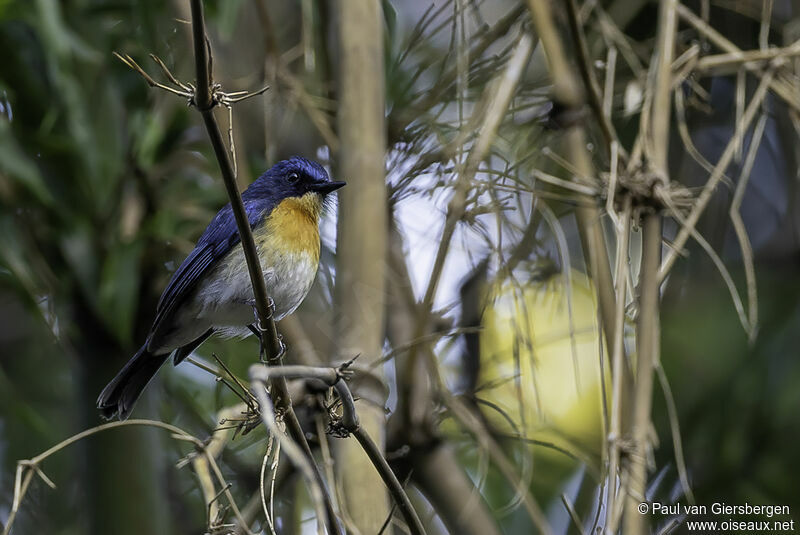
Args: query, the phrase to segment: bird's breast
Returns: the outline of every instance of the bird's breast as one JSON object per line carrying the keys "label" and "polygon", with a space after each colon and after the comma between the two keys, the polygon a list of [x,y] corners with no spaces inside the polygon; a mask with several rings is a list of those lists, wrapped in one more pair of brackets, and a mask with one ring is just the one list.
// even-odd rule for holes
{"label": "bird's breast", "polygon": [[[282,200],[262,222],[252,230],[268,291],[275,304],[274,319],[278,320],[291,313],[300,305],[313,284],[317,270],[320,253],[320,242],[318,226],[319,211],[315,211],[314,202],[301,198]],[[211,275],[198,290],[197,301],[201,309],[199,315],[205,318],[223,334],[247,334],[243,326],[253,321],[253,307],[247,303],[253,299],[252,288],[246,263],[241,246],[237,245],[219,262]],[[233,329],[219,329],[220,326],[233,326]]]}
{"label": "bird's breast", "polygon": [[258,228],[254,230],[254,236],[257,246],[267,254],[273,252],[281,254],[308,255],[313,260],[314,264],[318,263],[320,250],[319,219],[322,207],[319,195],[311,192],[301,197],[285,199],[277,205]]}

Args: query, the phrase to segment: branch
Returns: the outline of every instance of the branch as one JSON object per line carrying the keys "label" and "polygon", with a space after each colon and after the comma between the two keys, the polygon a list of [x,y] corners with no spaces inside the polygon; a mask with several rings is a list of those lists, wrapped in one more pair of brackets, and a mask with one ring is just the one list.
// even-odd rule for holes
{"label": "branch", "polygon": [[202,0],[191,0],[192,23],[196,70],[198,87],[195,89],[194,102],[202,116],[218,163],[235,218],[255,297],[260,327],[262,331],[261,340],[266,349],[269,363],[277,363],[281,354],[281,346],[269,305],[270,301],[252,232],[238,187],[228,151],[213,112],[215,104],[211,86],[210,58],[205,35]]}
{"label": "branch", "polygon": [[[228,427],[214,430],[204,449],[205,455],[195,456],[192,460],[192,466],[199,480],[201,489],[207,507],[209,531],[213,529],[220,519],[219,494],[216,489],[212,475],[213,469],[211,465],[213,460],[219,457],[226,445],[234,434],[236,428]],[[222,421],[228,418],[234,418],[242,414],[246,409],[246,404],[241,403],[221,410],[217,416],[218,421]]]}
{"label": "branch", "polygon": [[792,45],[782,48],[773,48],[766,50],[753,50],[737,52],[729,52],[713,55],[708,55],[699,59],[694,67],[694,74],[719,75],[739,70],[743,64],[750,64],[752,67],[744,67],[751,69],[767,67],[764,65],[759,65],[780,57],[788,58],[800,55],[800,41],[795,41]]}
{"label": "branch", "polygon": [[[716,46],[728,53],[733,54],[744,55],[743,51],[696,15],[688,8],[681,4],[677,4],[676,9],[679,16],[686,22],[707,38]],[[770,89],[786,103],[791,108],[796,112],[800,112],[800,104],[795,95],[795,90],[787,83],[781,79],[777,78],[773,79],[771,78],[769,82]],[[745,69],[759,77],[765,77],[769,71],[756,64],[745,61],[742,65]],[[777,56],[776,59],[783,59],[783,56]]]}
{"label": "branch", "polygon": [[[412,535],[425,535],[424,528],[406,493],[377,446],[360,425],[352,394],[344,379],[348,374],[347,368],[352,364],[352,360],[338,367],[316,367],[295,365],[291,366],[271,367],[260,365],[252,365],[249,373],[252,381],[264,383],[274,377],[280,377],[284,379],[313,379],[321,381],[335,389],[342,403],[342,417],[338,426],[355,436],[386,485],[404,517]],[[271,425],[264,419],[265,424]]]}
{"label": "branch", "polygon": [[477,415],[458,398],[448,394],[443,394],[442,401],[452,415],[478,442],[487,453],[501,474],[514,488],[533,523],[543,535],[548,535],[552,533],[546,517],[527,485],[520,481],[519,470],[504,453],[500,446]]}
{"label": "branch", "polygon": [[358,427],[351,431],[379,473],[390,492],[406,522],[412,535],[424,535],[425,531],[421,521],[411,503],[401,484],[376,445],[362,427]]}
{"label": "branch", "polygon": [[[604,138],[606,142],[605,147],[607,155],[611,158],[611,144],[618,141],[618,137],[610,118],[606,113],[600,95],[599,85],[594,74],[588,48],[576,5],[576,0],[566,0],[566,5],[570,29],[578,56],[579,71],[588,97],[588,103],[600,127]],[[622,157],[623,162],[627,159]]]}
{"label": "branch", "polygon": [[[650,445],[653,380],[654,370],[660,360],[660,283],[658,270],[661,259],[662,243],[662,216],[656,209],[644,216],[642,235],[642,255],[640,276],[639,315],[637,329],[637,352],[635,394],[632,402],[633,412],[631,434],[633,443],[627,492],[624,511],[624,533],[644,533],[647,517],[636,508],[643,501],[647,483],[647,467],[646,458]],[[676,0],[661,0],[659,13],[657,41],[653,54],[649,81],[654,89],[651,106],[648,111],[649,129],[645,129],[639,134],[652,143],[651,164],[656,174],[655,191],[669,185],[668,164],[668,148],[670,133],[670,117],[672,66],[677,25]]]}
{"label": "branch", "polygon": [[[503,73],[499,74],[496,91],[486,94],[487,106],[479,130],[479,134],[456,181],[453,194],[448,204],[444,226],[415,327],[414,338],[418,339],[425,335],[424,331],[432,312],[434,299],[457,223],[461,220],[466,212],[466,205],[471,184],[480,164],[487,156],[493,139],[504,117],[524,70],[527,65],[533,50],[533,38],[525,32],[519,39]],[[406,369],[407,376],[411,377],[419,353],[415,347],[408,357]],[[429,373],[439,375],[434,364],[429,361]],[[411,386],[403,395],[407,398],[413,397]]]}
{"label": "branch", "polygon": [[326,510],[330,507],[324,502],[330,502],[329,496],[323,492],[323,488],[316,476],[315,464],[307,456],[300,446],[291,439],[279,428],[276,418],[274,405],[271,397],[267,391],[267,382],[253,374],[254,365],[251,369],[251,380],[254,384],[253,392],[259,403],[261,418],[271,435],[278,440],[282,451],[287,455],[295,467],[299,470],[306,480],[308,485],[312,502],[315,508],[318,519],[325,518],[328,524],[328,533],[339,533],[340,529],[337,520],[328,516]]}
{"label": "branch", "polygon": [[[12,506],[2,535],[9,535],[17,514],[26,494],[34,475],[41,477],[51,488],[55,486],[39,467],[43,461],[67,447],[83,439],[98,433],[115,428],[134,426],[146,426],[159,428],[170,432],[170,436],[177,440],[191,443],[200,454],[205,455],[205,445],[203,441],[178,427],[158,421],[138,419],[132,420],[111,422],[88,429],[72,436],[55,445],[31,459],[22,460],[17,463]],[[225,488],[224,495],[238,515],[238,509],[229,490]],[[214,458],[206,456],[208,462],[214,469],[216,475],[221,476]],[[228,487],[223,482],[223,488]]]}
{"label": "branch", "polygon": [[659,270],[659,282],[663,281],[686,243],[698,221],[712,197],[728,166],[734,158],[736,150],[755,117],[771,86],[774,69],[770,69],[764,75],[736,127],[734,134],[720,157],[707,182],[678,233]]}
{"label": "branch", "polygon": [[[637,506],[644,500],[647,480],[647,461],[651,420],[653,381],[653,374],[660,357],[660,331],[658,266],[661,255],[662,229],[662,217],[655,213],[646,215],[642,227],[642,252],[639,306],[639,322],[637,326],[637,349],[636,382],[634,396],[632,401],[633,413],[631,429],[632,449],[630,459],[629,476],[624,504],[624,533],[646,533],[645,523],[647,516],[639,513]],[[625,487],[621,487],[620,494],[625,492]]]}
{"label": "branch", "polygon": [[[608,436],[609,448],[608,489],[608,511],[616,511],[617,489],[617,477],[620,460],[620,446],[622,439],[623,420],[625,415],[622,409],[628,405],[622,395],[628,392],[623,389],[623,379],[622,370],[628,366],[624,358],[624,335],[625,307],[627,300],[626,272],[630,263],[628,259],[632,205],[631,196],[625,196],[618,234],[616,257],[616,304],[614,334],[612,344],[612,395],[610,425]],[[608,533],[617,533],[613,515],[607,514]]]}
{"label": "branch", "polygon": [[478,488],[475,487],[456,458],[450,445],[439,442],[422,453],[412,452],[412,478],[417,486],[429,500],[447,527],[450,533],[466,535],[500,535],[500,530],[488,509]]}

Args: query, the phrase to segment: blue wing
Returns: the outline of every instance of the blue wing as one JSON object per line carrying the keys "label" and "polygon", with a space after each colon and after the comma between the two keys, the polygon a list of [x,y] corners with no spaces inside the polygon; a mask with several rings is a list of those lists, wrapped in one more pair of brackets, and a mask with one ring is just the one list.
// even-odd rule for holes
{"label": "blue wing", "polygon": [[[202,278],[217,261],[225,256],[240,240],[231,206],[229,204],[220,210],[201,236],[195,248],[177,269],[161,296],[156,309],[156,316],[151,331],[154,336],[169,329],[174,312],[191,293]],[[245,207],[251,227],[259,225],[271,208],[262,201],[250,200],[245,202]]]}

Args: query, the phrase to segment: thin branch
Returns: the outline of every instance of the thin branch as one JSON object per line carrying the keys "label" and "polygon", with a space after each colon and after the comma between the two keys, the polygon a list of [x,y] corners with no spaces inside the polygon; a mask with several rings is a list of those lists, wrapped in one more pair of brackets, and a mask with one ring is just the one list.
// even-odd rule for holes
{"label": "thin branch", "polygon": [[[12,506],[2,535],[8,535],[11,531],[14,521],[34,475],[42,475],[39,466],[43,461],[67,447],[83,439],[98,433],[114,428],[132,426],[146,426],[159,428],[168,431],[174,439],[191,443],[199,451],[203,451],[205,445],[203,441],[176,426],[153,420],[137,419],[133,420],[110,422],[83,431],[68,438],[30,459],[18,462],[16,471]],[[231,501],[232,497],[228,492],[227,496]],[[212,458],[209,462],[216,464]]]}
{"label": "thin branch", "polygon": [[667,254],[659,271],[659,281],[663,281],[677,258],[678,252],[682,250],[686,243],[704,210],[711,199],[728,166],[735,156],[736,148],[739,144],[738,140],[742,139],[749,128],[767,94],[767,90],[771,85],[773,71],[771,68],[763,77],[743,114],[742,120],[736,123],[736,128],[732,137],[721,156],[702,191],[695,202],[692,210],[686,218],[685,224],[681,226],[677,236],[673,241],[673,246]]}
{"label": "thin branch", "polygon": [[567,511],[574,525],[578,531],[582,535],[588,535],[581,520],[573,505],[569,500],[565,493],[561,493],[561,500]]}
{"label": "thin branch", "polygon": [[632,450],[630,456],[629,479],[624,504],[624,533],[645,533],[646,516],[639,513],[636,507],[644,500],[647,478],[647,467],[646,458],[649,452],[649,436],[651,423],[653,372],[660,358],[660,330],[658,268],[661,255],[662,231],[662,217],[658,214],[652,213],[645,216],[642,228],[642,256],[639,307],[639,322],[637,330],[637,358],[635,391],[631,404],[633,413],[631,429]]}
{"label": "thin branch", "polygon": [[[261,333],[261,343],[267,354],[267,361],[271,364],[279,364],[283,352],[283,348],[275,326],[262,269],[245,209],[238,188],[234,171],[218,125],[213,112],[214,103],[211,73],[211,57],[208,53],[208,45],[205,35],[202,0],[191,0],[193,37],[198,85],[203,86],[196,91],[195,103],[200,110],[214,150],[235,218],[255,297],[258,320],[258,328]],[[280,410],[285,414],[285,421],[292,437],[299,445],[312,468],[316,486],[325,497],[326,515],[328,526],[331,533],[339,530],[321,473],[313,460],[309,446],[292,407],[285,380],[279,378],[271,383],[272,392],[276,399]]]}
{"label": "thin branch", "polygon": [[[467,161],[454,187],[455,191],[448,205],[446,220],[432,270],[423,300],[423,310],[430,310],[456,225],[465,213],[469,186],[471,181],[488,152],[490,145],[507,109],[520,78],[533,50],[533,39],[524,33],[520,38],[515,51],[507,64],[505,72],[501,76],[496,91],[487,100],[488,104],[479,136],[467,157]],[[427,316],[421,319],[423,324]]]}
{"label": "thin branch", "polygon": [[[638,504],[643,500],[647,482],[647,467],[646,458],[650,450],[649,436],[651,425],[653,378],[654,369],[660,361],[660,301],[658,269],[662,250],[662,215],[654,210],[645,215],[642,227],[642,256],[640,272],[639,311],[637,330],[637,352],[635,389],[631,405],[633,412],[631,430],[632,449],[629,466],[629,478],[624,510],[624,533],[644,533],[647,517],[638,511]],[[642,119],[648,119],[646,128],[642,128],[640,136],[645,139],[644,147],[649,148],[650,164],[656,175],[656,187],[666,188],[669,184],[668,153],[670,131],[672,67],[677,27],[676,0],[661,0],[659,12],[657,42],[652,56],[649,87],[653,88],[650,105],[642,114]]]}
{"label": "thin branch", "polygon": [[276,535],[274,527],[274,513],[272,499],[274,495],[274,475],[280,454],[280,446],[278,445],[275,450],[274,460],[270,468],[273,473],[272,484],[270,494],[270,506],[267,505],[265,488],[266,486],[266,472],[269,459],[272,455],[274,441],[274,437],[270,434],[268,441],[267,450],[264,455],[262,462],[259,479],[259,492],[261,500],[262,509],[270,531],[270,535]]}
{"label": "thin branch", "polygon": [[[444,227],[418,315],[414,331],[414,338],[418,339],[422,337],[431,314],[434,299],[457,224],[465,214],[471,184],[480,164],[486,157],[493,139],[502,121],[533,50],[533,38],[525,32],[519,39],[515,49],[504,70],[498,77],[495,91],[486,95],[486,107],[478,137],[471,149],[464,166],[457,178],[453,194],[448,204]],[[406,367],[406,377],[412,377],[419,353],[416,347],[410,352]],[[441,383],[435,362],[428,361],[428,370],[436,383]],[[412,393],[406,392],[405,398],[413,397]],[[423,351],[424,356],[430,354]]]}
{"label": "thin branch", "polygon": [[695,240],[709,256],[720,274],[729,291],[737,314],[741,324],[751,341],[755,333],[755,326],[751,325],[740,296],[732,277],[729,271],[722,260],[713,248],[703,236],[694,226],[689,226],[678,210],[672,203],[668,194],[663,194],[661,188],[656,188],[656,196],[670,209],[672,215],[682,227],[689,229],[691,235]]}
{"label": "thin branch", "polygon": [[[611,144],[618,141],[617,134],[610,119],[610,115],[606,114],[600,94],[600,88],[594,72],[585,36],[576,5],[576,0],[567,0],[565,2],[570,30],[578,57],[579,70],[588,99],[589,106],[592,111],[604,137],[606,154],[611,157]],[[622,160],[626,162],[627,156],[623,148],[621,154]]]}
{"label": "thin branch", "polygon": [[[208,528],[212,530],[220,517],[219,494],[216,490],[212,476],[213,469],[210,462],[218,457],[234,434],[237,427],[215,429],[203,450],[206,455],[198,455],[192,458],[192,467],[197,475],[208,510]],[[237,416],[243,413],[248,406],[244,403],[223,409],[218,414],[218,421],[223,421]]]}
{"label": "thin branch", "polygon": [[729,212],[740,246],[745,273],[748,297],[748,317],[750,329],[748,333],[751,343],[754,339],[758,326],[758,302],[756,278],[752,247],[740,211],[741,205],[758,151],[760,147],[768,117],[767,114],[762,114],[757,122],[752,135],[748,152],[741,171]]}
{"label": "thin branch", "polygon": [[[696,15],[689,8],[679,3],[676,7],[677,13],[682,19],[693,27],[715,45],[724,51],[731,54],[742,54],[743,51]],[[794,89],[787,83],[780,79],[773,79],[770,77],[769,85],[771,90],[785,102],[790,107],[797,112],[800,112],[800,101],[796,98]],[[764,78],[768,73],[768,71],[759,66],[749,62],[743,62],[743,67],[757,76]],[[779,57],[775,60],[783,59]]]}
{"label": "thin branch", "polygon": [[208,41],[206,35],[202,0],[191,0],[192,28],[193,43],[194,47],[195,71],[197,76],[194,102],[201,112],[210,110],[214,105],[211,88],[212,78],[210,60]]}
{"label": "thin branch", "polygon": [[213,113],[215,103],[212,98],[211,77],[209,70],[209,56],[204,24],[202,0],[191,0],[193,38],[195,54],[195,63],[198,86],[195,90],[194,101],[203,118],[223,179],[235,219],[254,292],[262,341],[266,349],[269,363],[276,363],[281,356],[281,345],[269,305],[270,301],[267,291],[262,269],[246,212],[239,191],[230,157],[218,124]]}
{"label": "thin branch", "polygon": [[417,486],[431,503],[451,533],[463,535],[500,535],[500,530],[481,495],[479,489],[467,475],[454,453],[451,444],[436,442],[431,447],[415,451],[411,457],[413,465],[411,476]]}
{"label": "thin branch", "polygon": [[[313,505],[316,510],[320,530],[323,524],[322,519],[328,519],[325,504],[326,496],[315,474],[315,467],[313,461],[307,457],[304,451],[279,428],[276,418],[274,405],[271,397],[267,391],[267,383],[256,376],[252,376],[253,367],[251,367],[251,378],[254,385],[254,393],[259,402],[261,418],[270,433],[278,440],[282,450],[306,480]],[[332,525],[328,524],[328,533],[340,533],[338,522]]]}
{"label": "thin branch", "polygon": [[542,535],[548,535],[552,533],[547,518],[528,488],[520,484],[518,470],[503,452],[500,446],[491,435],[477,416],[460,399],[443,392],[442,401],[454,418],[471,434],[475,437],[489,455],[491,460],[503,476],[513,487],[521,499],[522,503],[533,523]]}
{"label": "thin branch", "polygon": [[[614,510],[617,502],[617,480],[620,463],[620,444],[622,440],[623,412],[628,385],[624,384],[622,371],[627,365],[624,358],[625,307],[627,300],[627,293],[626,274],[629,261],[628,255],[632,207],[632,201],[628,195],[623,200],[623,210],[621,216],[620,226],[617,230],[616,273],[615,279],[616,301],[614,336],[612,343],[612,395],[610,425],[609,433],[607,439],[609,443],[608,486],[608,511]],[[617,529],[611,520],[608,531],[615,534]]]}
{"label": "thin branch", "polygon": [[690,504],[695,504],[695,499],[690,484],[684,456],[677,410],[673,394],[663,367],[659,364],[656,368],[657,375],[665,398],[668,416],[672,433],[673,445],[676,465],[684,495]]}
{"label": "thin branch", "polygon": [[800,55],[800,39],[787,47],[779,48],[772,48],[765,50],[752,50],[737,52],[730,52],[705,56],[699,59],[693,69],[694,73],[704,75],[717,75],[726,73],[728,69],[738,69],[744,64],[751,64],[751,67],[744,67],[748,70],[765,67],[767,63],[777,58],[790,58]]}

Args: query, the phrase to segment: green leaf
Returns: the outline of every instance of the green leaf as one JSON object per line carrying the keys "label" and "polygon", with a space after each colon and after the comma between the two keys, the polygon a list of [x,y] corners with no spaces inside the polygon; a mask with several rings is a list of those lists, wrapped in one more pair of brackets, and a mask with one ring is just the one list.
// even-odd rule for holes
{"label": "green leaf", "polygon": [[382,4],[384,17],[386,25],[386,32],[387,42],[391,48],[397,37],[397,19],[398,17],[397,12],[392,3],[388,0],[383,0]]}

